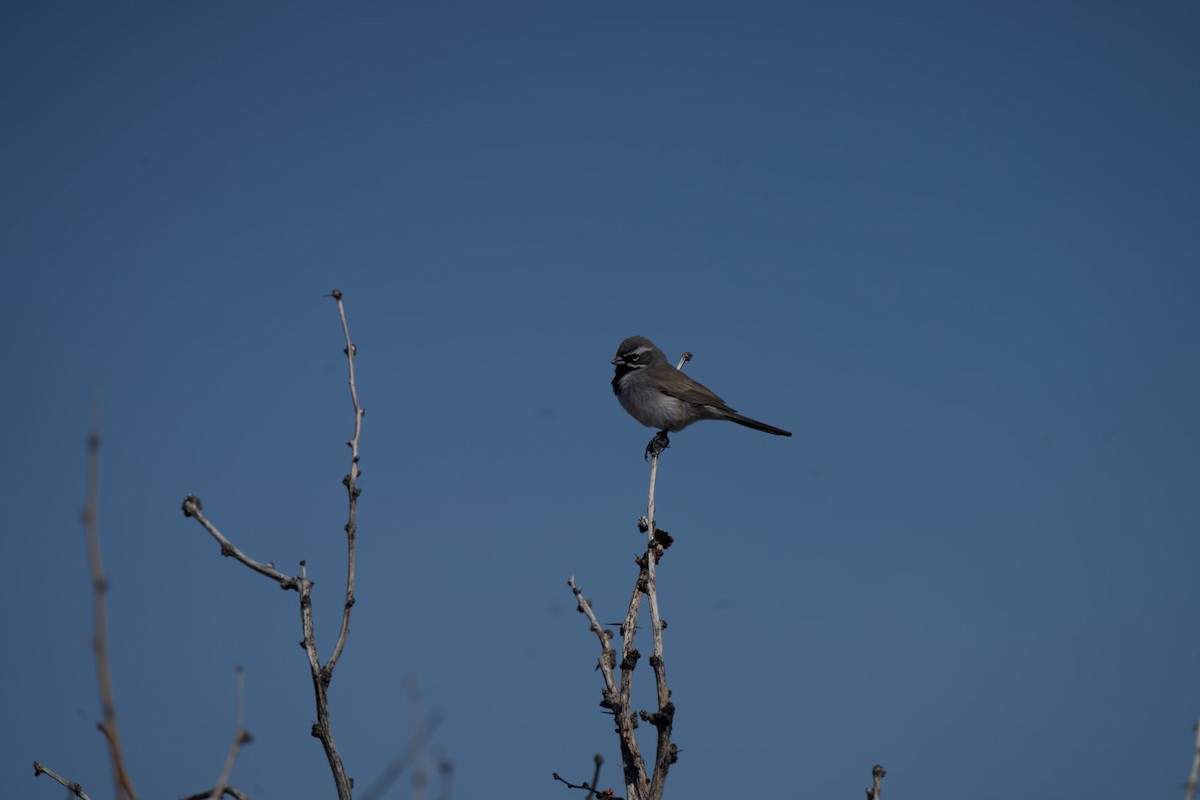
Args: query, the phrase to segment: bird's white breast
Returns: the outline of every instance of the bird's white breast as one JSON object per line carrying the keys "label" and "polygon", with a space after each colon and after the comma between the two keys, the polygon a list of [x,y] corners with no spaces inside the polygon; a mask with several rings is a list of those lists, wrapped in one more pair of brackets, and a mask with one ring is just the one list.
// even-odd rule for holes
{"label": "bird's white breast", "polygon": [[642,424],[648,427],[676,432],[686,425],[688,421],[685,405],[680,399],[665,394],[653,386],[647,375],[640,374],[640,370],[632,372],[621,379],[618,397],[620,403],[630,415]]}

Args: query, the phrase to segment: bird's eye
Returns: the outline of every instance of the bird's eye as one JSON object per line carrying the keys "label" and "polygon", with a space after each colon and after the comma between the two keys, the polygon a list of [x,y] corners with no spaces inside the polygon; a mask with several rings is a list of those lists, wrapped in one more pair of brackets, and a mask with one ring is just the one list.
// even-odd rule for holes
{"label": "bird's eye", "polygon": [[635,363],[639,361],[641,357],[639,353],[632,353],[625,357],[627,361]]}

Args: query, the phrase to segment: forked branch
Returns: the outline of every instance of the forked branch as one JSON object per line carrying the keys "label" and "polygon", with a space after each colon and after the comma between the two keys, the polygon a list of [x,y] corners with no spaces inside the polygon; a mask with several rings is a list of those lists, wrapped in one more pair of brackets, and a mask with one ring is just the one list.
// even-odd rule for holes
{"label": "forked branch", "polygon": [[[192,494],[184,499],[182,508],[185,516],[195,519],[220,545],[222,555],[233,557],[250,569],[278,583],[281,588],[298,592],[302,634],[302,644],[308,659],[316,706],[317,720],[312,727],[312,735],[321,742],[332,772],[339,800],[351,800],[351,786],[333,736],[328,704],[328,689],[348,636],[351,610],[355,602],[355,547],[357,528],[357,499],[361,492],[356,483],[361,474],[359,467],[359,441],[364,411],[359,403],[355,381],[355,365],[356,349],[350,337],[341,292],[335,289],[330,295],[336,300],[346,344],[344,350],[348,362],[350,394],[354,412],[354,429],[352,439],[347,443],[351,450],[351,467],[342,482],[348,493],[348,518],[345,528],[347,540],[347,581],[340,632],[331,657],[322,665],[317,647],[311,600],[313,582],[307,578],[306,562],[300,561],[301,575],[288,575],[276,569],[273,563],[262,563],[247,556],[226,537],[204,516],[200,499]],[[219,784],[213,788],[229,793],[228,788]]]}
{"label": "forked branch", "polygon": [[238,665],[236,675],[236,722],[234,739],[221,773],[216,784],[209,794],[209,800],[219,800],[229,787],[228,782],[241,748],[252,741],[252,735],[244,728],[244,670]]}
{"label": "forked branch", "polygon": [[[616,652],[611,642],[612,633],[600,624],[573,576],[568,583],[576,598],[579,611],[587,616],[590,628],[598,637],[601,647],[599,666],[604,682],[602,706],[613,713],[620,745],[627,794],[630,800],[661,800],[669,767],[677,761],[678,751],[671,739],[675,709],[667,682],[662,633],[666,626],[661,617],[657,593],[657,565],[673,539],[655,524],[655,494],[658,466],[664,446],[654,447],[658,437],[645,449],[650,462],[647,514],[639,519],[639,530],[647,535],[647,546],[644,554],[636,559],[639,571],[620,630],[622,638],[619,686],[614,671],[618,663]],[[635,645],[641,597],[645,594],[649,610],[652,645],[650,660],[656,683],[656,707],[654,711],[632,712],[633,673],[641,656]],[[635,733],[639,719],[652,724],[657,732],[654,766],[649,775]],[[678,369],[693,357],[687,351],[679,360]],[[555,774],[557,780],[567,782]]]}

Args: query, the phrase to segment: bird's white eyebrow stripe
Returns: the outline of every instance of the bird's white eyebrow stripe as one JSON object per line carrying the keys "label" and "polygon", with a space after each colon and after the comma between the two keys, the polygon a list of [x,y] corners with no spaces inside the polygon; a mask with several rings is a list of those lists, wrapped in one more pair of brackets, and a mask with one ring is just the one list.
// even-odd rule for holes
{"label": "bird's white eyebrow stripe", "polygon": [[652,348],[643,345],[636,348],[628,353],[631,355],[640,355],[651,351]]}

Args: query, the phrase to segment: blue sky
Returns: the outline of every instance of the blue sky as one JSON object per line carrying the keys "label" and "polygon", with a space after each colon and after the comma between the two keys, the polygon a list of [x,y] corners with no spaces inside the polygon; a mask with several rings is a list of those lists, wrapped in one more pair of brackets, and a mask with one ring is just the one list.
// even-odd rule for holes
{"label": "blue sky", "polygon": [[1192,2],[714,4],[44,4],[6,9],[0,29],[0,241],[9,360],[1,387],[0,495],[11,565],[0,592],[10,650],[1,687],[0,795],[61,797],[28,766],[37,758],[104,798],[110,792],[92,664],[83,530],[84,446],[93,386],[104,389],[102,526],[119,715],[130,766],[142,796],[178,797],[213,784],[233,732],[235,664],[246,666],[248,746],[232,780],[258,799],[333,795],[317,742],[294,598],[228,560],[178,509],[188,492],[240,547],[291,572],[308,559],[323,655],[332,647],[343,574],[344,475],[352,422],[332,288],[345,292],[364,406],[358,607],[332,693],[335,733],[351,773],[365,786],[409,737],[404,675],[420,675],[427,706],[445,715],[434,747],[455,764],[455,796],[565,797],[550,772],[584,780],[597,750],[609,759],[601,784],[619,786],[616,739],[598,706],[597,647],[565,583],[574,574],[606,622],[621,617],[634,576],[648,436],[611,397],[609,360],[622,337],[647,334],[741,412],[796,432],[790,440],[707,422],[674,436],[659,479],[659,523],[678,539],[659,575],[680,756],[668,796],[854,796],[882,761],[889,797],[1176,797],[1186,776],[1200,703],[1197,595],[1200,408],[1199,12]]}

